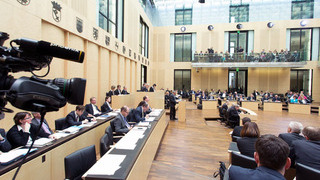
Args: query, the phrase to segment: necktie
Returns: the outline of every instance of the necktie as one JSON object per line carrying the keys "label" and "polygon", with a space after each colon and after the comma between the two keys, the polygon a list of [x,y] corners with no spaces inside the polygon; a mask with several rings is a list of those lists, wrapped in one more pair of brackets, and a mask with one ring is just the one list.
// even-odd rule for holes
{"label": "necktie", "polygon": [[124,121],[127,128],[130,128],[130,126],[127,121],[126,118],[127,117],[124,117]]}
{"label": "necktie", "polygon": [[48,134],[52,134],[51,133],[47,125],[43,122],[42,125],[43,130]]}
{"label": "necktie", "polygon": [[79,122],[79,116],[76,116],[77,122]]}

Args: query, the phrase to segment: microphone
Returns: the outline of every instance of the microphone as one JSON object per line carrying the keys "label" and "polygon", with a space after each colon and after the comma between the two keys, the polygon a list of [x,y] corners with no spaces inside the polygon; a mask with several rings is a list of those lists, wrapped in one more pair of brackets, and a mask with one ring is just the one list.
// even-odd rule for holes
{"label": "microphone", "polygon": [[82,63],[84,59],[85,52],[81,51],[71,48],[58,45],[49,42],[43,41],[38,41],[30,39],[25,38],[21,38],[21,39],[12,40],[17,43],[16,44],[20,45],[20,49],[26,50],[30,52],[37,53],[46,56],[50,56],[65,59],[70,60],[74,62]]}

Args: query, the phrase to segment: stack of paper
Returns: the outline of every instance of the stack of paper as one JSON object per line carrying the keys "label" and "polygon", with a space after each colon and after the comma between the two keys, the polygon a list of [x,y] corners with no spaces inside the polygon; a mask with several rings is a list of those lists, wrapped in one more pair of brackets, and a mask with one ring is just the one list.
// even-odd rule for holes
{"label": "stack of paper", "polygon": [[90,127],[96,123],[98,122],[96,121],[92,121],[90,122],[89,122],[85,124],[80,125],[80,127]]}
{"label": "stack of paper", "polygon": [[[34,141],[33,147],[41,147],[51,144],[51,143],[53,140],[54,139],[46,138],[41,138],[36,140],[35,139],[35,143]],[[25,146],[28,147],[32,146],[31,145],[31,143],[29,143]]]}
{"label": "stack of paper", "polygon": [[142,126],[146,127],[149,126],[149,122],[140,122],[135,126]]}
{"label": "stack of paper", "polygon": [[139,139],[143,138],[144,137],[144,133],[147,128],[145,127],[135,127],[125,135],[115,146],[116,150],[117,149],[134,150]]}
{"label": "stack of paper", "polygon": [[102,115],[95,118],[98,119],[102,120],[106,119],[111,115],[105,114]]}
{"label": "stack of paper", "polygon": [[117,170],[121,168],[120,164],[122,163],[126,156],[126,155],[107,154],[106,154],[90,169],[89,170],[86,174],[87,175],[93,174],[96,175],[114,175],[114,174]]}
{"label": "stack of paper", "polygon": [[151,122],[155,120],[155,117],[149,117],[148,119],[147,117],[145,121],[147,122]]}
{"label": "stack of paper", "polygon": [[119,114],[116,112],[111,112],[109,113],[108,114],[108,115],[113,116],[117,116]]}
{"label": "stack of paper", "polygon": [[62,132],[58,132],[54,134],[54,135],[56,139],[61,139],[59,138],[65,137],[69,135],[70,134]]}
{"label": "stack of paper", "polygon": [[[0,156],[0,164],[3,165],[7,165],[17,160],[18,160],[23,157],[27,153],[28,149],[15,149],[8,152],[4,153],[3,152]],[[37,148],[33,148],[29,151],[32,152],[37,150]]]}
{"label": "stack of paper", "polygon": [[82,127],[80,126],[72,126],[66,129],[62,130],[63,132],[73,134],[79,131]]}

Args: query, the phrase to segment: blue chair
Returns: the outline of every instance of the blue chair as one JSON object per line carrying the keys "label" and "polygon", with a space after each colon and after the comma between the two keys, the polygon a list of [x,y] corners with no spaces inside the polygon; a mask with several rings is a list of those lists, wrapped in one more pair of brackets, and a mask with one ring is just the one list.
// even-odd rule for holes
{"label": "blue chair", "polygon": [[320,179],[320,171],[311,167],[298,163],[296,163],[296,180],[311,180]]}

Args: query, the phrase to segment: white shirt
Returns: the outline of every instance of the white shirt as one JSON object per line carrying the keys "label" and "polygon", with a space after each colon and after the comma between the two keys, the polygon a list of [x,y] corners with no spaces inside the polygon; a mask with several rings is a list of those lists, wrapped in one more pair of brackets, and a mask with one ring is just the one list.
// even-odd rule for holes
{"label": "white shirt", "polygon": [[100,114],[100,112],[95,105],[91,104],[93,109],[93,115]]}
{"label": "white shirt", "polygon": [[[22,131],[21,130],[24,132],[29,133],[28,141],[27,144],[31,144],[32,143],[32,139],[30,135],[30,132],[28,131],[24,131],[22,127],[19,125],[17,125],[18,131]],[[30,126],[31,128],[31,125]]]}

